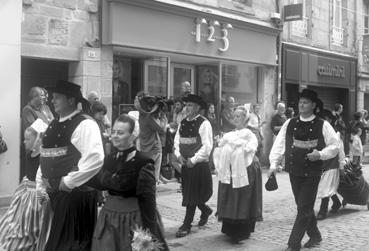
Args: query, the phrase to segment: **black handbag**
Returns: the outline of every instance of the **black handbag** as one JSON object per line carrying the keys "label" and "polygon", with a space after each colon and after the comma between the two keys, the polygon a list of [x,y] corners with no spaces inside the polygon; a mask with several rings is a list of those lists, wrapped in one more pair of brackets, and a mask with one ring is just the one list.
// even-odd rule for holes
{"label": "black handbag", "polygon": [[6,142],[4,141],[2,137],[0,137],[0,154],[6,152],[8,150]]}
{"label": "black handbag", "polygon": [[278,186],[275,174],[273,173],[272,173],[265,184],[265,189],[268,191],[273,191],[278,189]]}

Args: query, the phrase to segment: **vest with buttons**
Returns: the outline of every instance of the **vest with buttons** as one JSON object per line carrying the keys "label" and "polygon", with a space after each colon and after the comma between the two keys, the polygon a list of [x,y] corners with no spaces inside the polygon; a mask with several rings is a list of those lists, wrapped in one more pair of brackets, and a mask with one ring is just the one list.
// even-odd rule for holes
{"label": "vest with buttons", "polygon": [[81,157],[80,153],[71,142],[71,137],[76,128],[83,120],[87,119],[87,116],[81,113],[78,113],[66,121],[60,122],[57,118],[51,122],[43,137],[40,158],[40,163],[43,177],[49,180],[52,187],[55,182],[55,186],[58,186],[58,182],[62,176],[66,175],[73,170],[78,170],[78,162]]}
{"label": "vest with buttons", "polygon": [[196,152],[202,147],[202,143],[201,138],[199,133],[199,129],[202,123],[204,122],[205,118],[201,116],[198,116],[198,117],[192,120],[183,119],[181,122],[181,127],[180,125],[179,134],[180,137],[179,142],[179,150],[181,155],[185,158],[189,158],[193,157]]}
{"label": "vest with buttons", "polygon": [[287,127],[286,133],[285,152],[285,167],[286,171],[296,176],[320,176],[322,173],[322,167],[323,161],[320,160],[311,162],[307,159],[306,154],[311,153],[315,149],[319,151],[323,149],[325,146],[324,138],[322,133],[323,125],[324,121],[316,116],[313,120],[309,121],[301,121],[300,118],[295,118],[291,119]]}

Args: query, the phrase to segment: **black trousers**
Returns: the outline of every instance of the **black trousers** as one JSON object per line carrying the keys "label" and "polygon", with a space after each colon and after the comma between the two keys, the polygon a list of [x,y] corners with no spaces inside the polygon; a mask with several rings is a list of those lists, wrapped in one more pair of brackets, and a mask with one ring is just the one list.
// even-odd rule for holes
{"label": "black trousers", "polygon": [[202,204],[198,205],[187,205],[186,208],[186,213],[183,225],[186,228],[191,228],[191,227],[195,213],[196,207],[197,207],[200,209],[201,213],[200,218],[203,218],[208,217],[208,216],[212,211],[210,207],[205,204]]}
{"label": "black trousers", "polygon": [[321,238],[320,232],[317,226],[317,220],[314,213],[314,206],[316,198],[319,183],[320,179],[320,176],[313,176],[309,177],[301,176],[295,176],[290,173],[290,180],[292,189],[297,207],[297,215],[288,242],[288,246],[294,248],[301,248],[301,240],[303,239],[305,232],[307,233],[310,238]]}

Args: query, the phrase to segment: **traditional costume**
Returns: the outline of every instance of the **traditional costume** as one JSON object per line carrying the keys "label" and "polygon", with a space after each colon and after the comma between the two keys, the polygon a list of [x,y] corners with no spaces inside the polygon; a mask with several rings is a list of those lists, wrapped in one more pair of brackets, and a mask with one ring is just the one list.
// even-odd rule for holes
{"label": "traditional costume", "polygon": [[229,236],[236,242],[247,239],[254,230],[256,220],[262,218],[262,181],[260,165],[258,160],[255,156],[258,146],[258,141],[253,132],[246,128],[239,130],[235,130],[225,134],[219,143],[219,145],[214,151],[214,161],[216,169],[218,173],[219,184],[218,189],[218,202],[217,206],[218,220],[222,222],[222,232]]}
{"label": "traditional costume", "polygon": [[[290,250],[300,250],[301,246],[301,241],[305,233],[309,234],[310,240],[304,245],[307,247],[320,242],[322,238],[319,230],[317,226],[317,221],[314,212],[314,205],[317,193],[319,183],[322,172],[322,166],[323,160],[331,159],[337,155],[339,147],[339,142],[336,133],[330,124],[312,114],[309,118],[298,117],[290,119],[285,122],[277,136],[270,153],[271,170],[276,170],[283,157],[285,157],[285,170],[289,172],[291,185],[297,206],[298,212],[288,243]],[[317,103],[317,94],[313,91],[305,89],[300,95],[300,98],[310,99],[313,103]],[[315,161],[309,161],[306,155],[310,153],[314,150],[318,150],[321,159]]]}
{"label": "traditional costume", "polygon": [[109,194],[107,200],[100,213],[95,229],[93,238],[92,251],[98,251],[102,250],[117,251],[123,250],[127,251],[132,250],[131,246],[133,235],[133,230],[138,227],[142,227],[150,232],[153,236],[161,245],[160,250],[169,250],[166,244],[163,234],[163,230],[160,218],[156,208],[156,186],[154,162],[132,147],[123,151],[112,153],[105,158],[104,164],[102,170],[89,183],[100,190],[107,190]]}
{"label": "traditional costume", "polygon": [[[180,159],[181,155],[185,161],[189,160],[195,165],[192,167],[188,167],[185,162],[182,166],[182,196],[183,194],[182,206],[186,206],[186,215],[183,224],[177,233],[177,237],[182,237],[190,232],[191,226],[194,216],[196,208],[197,206],[201,211],[199,226],[205,225],[212,210],[205,203],[209,200],[212,195],[212,178],[209,165],[209,158],[213,144],[213,138],[211,124],[206,118],[198,114],[198,115],[191,119],[188,117],[182,120],[174,140],[175,152],[176,157]],[[192,102],[198,104],[203,108],[203,102],[200,96],[191,94],[187,94],[189,95],[182,100],[185,102]]]}
{"label": "traditional costume", "polygon": [[[40,160],[40,170],[37,175],[38,185],[40,189],[46,190],[50,198],[51,206],[54,213],[50,234],[44,251],[75,250],[90,250],[92,237],[97,215],[97,194],[95,190],[85,185],[84,184],[96,174],[100,169],[103,163],[104,153],[99,129],[95,121],[80,111],[77,110],[66,116],[56,119],[50,124],[44,135],[41,151]],[[88,101],[83,99],[80,90],[80,86],[64,81],[60,81],[52,90],[53,92],[69,95],[89,107]],[[60,190],[61,181],[70,190],[66,191]]]}
{"label": "traditional costume", "polygon": [[[6,213],[0,220],[0,249],[13,251],[22,250],[26,250],[30,251],[37,250],[43,250],[48,231],[48,227],[50,220],[48,206],[46,203],[40,204],[37,198],[37,195],[35,179],[36,173],[39,166],[39,148],[40,134],[46,130],[47,126],[41,119],[37,119],[31,126],[37,133],[32,152],[29,155],[27,162],[26,176],[25,176],[13,195],[10,205]],[[45,224],[43,235],[41,232],[42,224]]]}

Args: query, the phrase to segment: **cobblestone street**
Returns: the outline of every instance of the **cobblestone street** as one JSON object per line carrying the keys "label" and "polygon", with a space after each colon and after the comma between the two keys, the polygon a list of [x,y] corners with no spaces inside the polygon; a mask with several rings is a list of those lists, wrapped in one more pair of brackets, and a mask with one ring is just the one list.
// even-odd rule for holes
{"label": "cobblestone street", "polygon": [[[214,214],[209,219],[209,223],[201,229],[197,227],[193,227],[190,235],[184,238],[175,238],[175,233],[177,229],[181,224],[184,216],[185,210],[181,205],[181,194],[176,192],[179,186],[176,182],[164,185],[159,185],[157,202],[166,228],[166,234],[171,250],[257,250],[265,251],[275,250],[283,250],[286,246],[287,241],[296,215],[296,209],[291,190],[287,173],[282,172],[277,175],[279,187],[277,191],[271,192],[263,191],[263,200],[264,220],[257,223],[255,231],[248,240],[238,245],[233,245],[229,243],[227,237],[220,233],[221,223],[218,223]],[[319,229],[321,230],[323,241],[319,248],[309,249],[314,251],[323,250],[369,250],[369,240],[368,236],[369,226],[369,213],[367,207],[348,204],[345,208],[341,209],[337,215],[328,217],[327,219],[318,222]],[[216,209],[217,186],[216,177],[213,176],[214,186],[214,193],[209,203],[215,213]],[[368,181],[369,176],[369,164],[363,167],[364,175]],[[196,212],[194,224],[196,225],[199,218],[199,212]],[[317,201],[315,207],[316,212],[319,209],[320,201]],[[266,172],[263,172],[263,185],[266,180]],[[302,243],[307,241],[306,235]]]}

